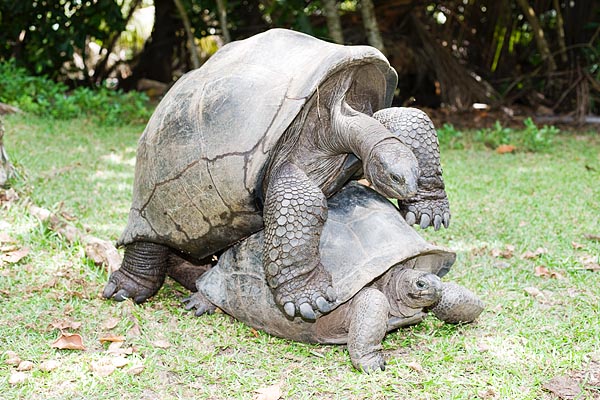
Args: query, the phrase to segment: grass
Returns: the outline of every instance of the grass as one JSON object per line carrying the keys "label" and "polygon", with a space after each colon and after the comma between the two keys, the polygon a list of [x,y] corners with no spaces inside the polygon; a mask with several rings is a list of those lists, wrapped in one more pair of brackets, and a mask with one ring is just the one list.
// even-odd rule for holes
{"label": "grass", "polygon": [[[364,398],[465,399],[555,399],[543,386],[555,376],[588,376],[579,399],[598,398],[598,364],[591,361],[600,359],[599,273],[583,269],[584,260],[599,262],[600,242],[585,235],[600,235],[600,137],[596,134],[560,135],[546,153],[502,154],[466,146],[467,150],[443,149],[443,166],[453,214],[451,228],[438,232],[423,232],[428,239],[456,250],[459,259],[447,278],[470,287],[484,299],[488,307],[474,325],[448,326],[430,317],[417,326],[387,335],[383,345],[389,360],[385,373],[366,375],[353,370],[344,346],[307,345],[275,338],[252,329],[221,313],[197,319],[179,306],[186,291],[171,281],[147,304],[115,303],[99,298],[108,274],[85,257],[80,243],[70,244],[26,211],[29,202],[75,218],[72,223],[98,237],[115,241],[124,227],[129,206],[136,144],[143,125],[106,128],[85,120],[57,121],[28,116],[5,117],[7,150],[22,176],[14,185],[20,199],[1,205],[0,231],[10,236],[15,243],[0,243],[7,252],[7,246],[30,249],[28,255],[17,263],[4,263],[0,268],[0,355],[0,392],[5,399],[192,399],[254,398],[256,390],[281,382],[282,399],[360,399]],[[99,339],[108,334],[125,335],[126,365],[103,377],[92,370],[92,365],[111,357]],[[87,350],[57,350],[49,346],[61,333],[52,324],[58,321],[78,321],[82,326],[64,330],[82,335]],[[21,383],[8,383],[17,366],[6,364],[9,350],[34,363]],[[537,276],[533,273],[538,265],[559,274],[561,278]],[[59,366],[48,373],[40,369],[43,361],[56,360]],[[534,259],[521,256],[540,247],[547,251]]]}

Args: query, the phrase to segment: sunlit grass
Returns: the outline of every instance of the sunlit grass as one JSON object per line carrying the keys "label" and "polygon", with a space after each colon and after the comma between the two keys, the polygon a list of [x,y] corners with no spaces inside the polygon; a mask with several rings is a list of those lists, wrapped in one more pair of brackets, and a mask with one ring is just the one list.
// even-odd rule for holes
{"label": "sunlit grass", "polygon": [[[423,233],[430,240],[458,251],[458,261],[447,277],[471,288],[485,300],[487,308],[475,324],[451,327],[429,317],[420,325],[388,335],[383,343],[389,366],[384,373],[368,375],[353,371],[345,347],[302,344],[271,337],[221,314],[196,319],[179,305],[186,292],[170,280],[154,299],[141,306],[102,300],[99,296],[108,274],[85,258],[80,244],[69,244],[27,212],[28,202],[75,217],[74,224],[96,236],[115,241],[126,222],[131,193],[136,142],[144,126],[106,128],[84,121],[52,121],[15,115],[5,119],[6,131],[5,144],[22,177],[14,186],[22,199],[4,205],[0,212],[1,230],[15,240],[14,247],[29,247],[29,255],[18,263],[0,266],[0,352],[12,351],[35,364],[23,383],[7,383],[17,367],[0,362],[0,397],[8,399],[197,399],[253,398],[254,390],[281,382],[284,399],[464,399],[552,399],[541,386],[553,377],[588,370],[591,356],[600,352],[599,272],[584,270],[585,259],[599,259],[600,242],[586,238],[586,234],[600,235],[600,138],[596,135],[560,136],[548,153],[498,154],[488,150],[444,150],[442,159],[453,215],[449,230]],[[132,348],[127,365],[102,378],[92,371],[91,364],[108,356],[100,338],[108,334],[125,335],[124,348]],[[82,322],[81,328],[67,331],[81,334],[87,350],[53,350],[49,345],[61,334],[51,323],[67,319]],[[561,274],[559,279],[534,275],[537,265]],[[61,365],[50,373],[39,370],[45,360],[57,360]],[[542,246],[547,252],[532,260],[521,256]],[[119,322],[112,328],[104,327],[111,317]],[[599,392],[587,391],[579,398],[591,398]],[[131,366],[143,365],[141,373],[133,374]],[[528,295],[527,288],[538,289],[540,296]]]}

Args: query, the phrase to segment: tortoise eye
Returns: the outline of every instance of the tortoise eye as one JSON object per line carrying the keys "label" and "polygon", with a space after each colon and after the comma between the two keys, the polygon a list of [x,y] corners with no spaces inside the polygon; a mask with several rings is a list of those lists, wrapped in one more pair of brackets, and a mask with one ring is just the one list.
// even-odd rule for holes
{"label": "tortoise eye", "polygon": [[428,283],[423,280],[420,279],[416,281],[416,285],[417,289],[422,290],[427,289],[428,287]]}

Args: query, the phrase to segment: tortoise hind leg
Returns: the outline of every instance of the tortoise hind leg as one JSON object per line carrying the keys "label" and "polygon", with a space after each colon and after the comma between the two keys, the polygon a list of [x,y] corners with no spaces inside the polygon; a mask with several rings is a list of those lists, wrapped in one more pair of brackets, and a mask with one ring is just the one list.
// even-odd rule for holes
{"label": "tortoise hind leg", "polygon": [[169,247],[149,242],[135,242],[126,246],[124,257],[121,267],[110,275],[109,280],[104,289],[103,293],[103,297],[108,298],[112,298],[117,301],[122,301],[127,298],[131,298],[137,303],[142,303],[158,291],[164,282],[168,265],[168,259],[171,252]]}
{"label": "tortoise hind leg", "polygon": [[385,370],[385,360],[382,353],[382,347],[381,343],[386,333],[390,308],[389,303],[385,295],[377,289],[370,287],[365,287],[352,300],[350,316],[350,322],[348,334],[348,349],[352,363],[356,369],[364,371],[368,373],[372,371]]}

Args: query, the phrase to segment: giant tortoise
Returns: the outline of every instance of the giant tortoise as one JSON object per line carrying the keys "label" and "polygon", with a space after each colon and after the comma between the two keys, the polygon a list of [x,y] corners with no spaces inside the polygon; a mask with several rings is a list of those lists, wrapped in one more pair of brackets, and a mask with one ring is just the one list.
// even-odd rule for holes
{"label": "giant tortoise", "polygon": [[397,79],[396,74],[379,50],[366,46],[343,46],[325,42],[301,33],[280,29],[274,29],[223,47],[200,68],[181,77],[160,102],[139,141],[132,204],[127,225],[117,244],[126,248],[122,267],[111,275],[103,293],[104,297],[119,300],[127,298],[142,302],[157,292],[164,282],[170,255],[178,253],[196,261],[215,254],[265,227],[264,271],[277,303],[291,316],[298,315],[311,319],[329,311],[336,300],[329,273],[323,269],[318,250],[319,239],[327,214],[327,199],[351,179],[364,175],[376,190],[388,197],[397,199],[408,220],[423,227],[449,225],[450,214],[440,168],[436,133],[426,114],[414,109],[397,108],[382,110],[390,106]]}
{"label": "giant tortoise", "polygon": [[455,261],[455,254],[426,242],[408,225],[389,201],[373,191],[357,183],[350,183],[329,200],[329,217],[324,226],[320,243],[321,260],[326,270],[332,277],[332,284],[337,296],[331,312],[315,321],[307,321],[299,317],[291,319],[280,312],[263,274],[262,261],[264,234],[260,232],[233,246],[222,254],[216,266],[197,279],[197,293],[185,300],[187,309],[195,308],[196,315],[210,313],[218,308],[253,327],[280,337],[299,341],[336,344],[347,343],[353,365],[359,369],[369,370],[384,369],[384,360],[381,351],[381,342],[386,332],[404,326],[420,322],[428,311],[447,323],[472,322],[484,310],[482,301],[469,290],[452,282],[444,283],[439,279],[446,274]]}

